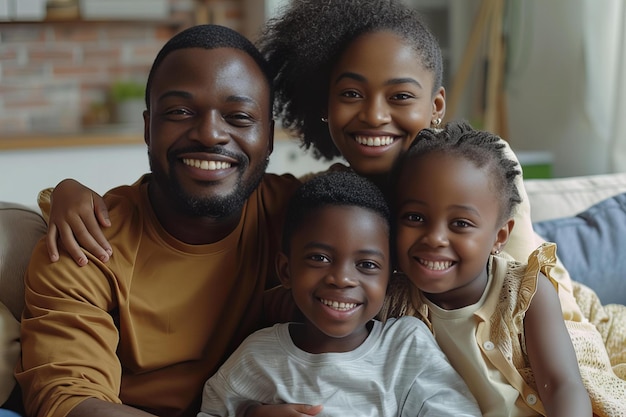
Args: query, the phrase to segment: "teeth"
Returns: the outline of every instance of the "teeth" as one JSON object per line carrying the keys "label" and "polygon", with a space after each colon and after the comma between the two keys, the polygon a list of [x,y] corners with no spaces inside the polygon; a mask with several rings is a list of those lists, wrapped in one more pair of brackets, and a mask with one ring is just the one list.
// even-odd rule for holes
{"label": "teeth", "polygon": [[231,167],[231,163],[228,162],[216,161],[199,160],[195,159],[184,158],[183,161],[184,164],[190,166],[204,170],[215,170],[226,169]]}
{"label": "teeth", "polygon": [[357,307],[357,303],[347,303],[322,299],[321,298],[321,302],[327,306],[328,306],[336,310],[346,311],[354,308]]}
{"label": "teeth", "polygon": [[427,268],[433,270],[444,270],[452,266],[453,262],[449,261],[429,261],[421,259],[418,259],[419,263],[423,265]]}
{"label": "teeth", "polygon": [[355,140],[361,145],[373,147],[384,146],[390,145],[393,141],[393,136],[379,136],[375,137],[369,136],[355,136]]}

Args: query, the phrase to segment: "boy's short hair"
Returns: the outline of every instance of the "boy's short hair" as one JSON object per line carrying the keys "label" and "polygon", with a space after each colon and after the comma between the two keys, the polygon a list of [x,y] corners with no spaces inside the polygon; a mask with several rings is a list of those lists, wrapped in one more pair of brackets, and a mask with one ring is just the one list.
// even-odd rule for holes
{"label": "boy's short hair", "polygon": [[290,242],[293,235],[310,214],[315,211],[328,206],[353,206],[369,210],[381,217],[385,222],[390,232],[391,228],[390,210],[387,202],[381,190],[369,180],[353,172],[347,171],[330,171],[318,175],[301,185],[293,195],[288,206],[282,236],[282,249],[284,253],[289,254]]}

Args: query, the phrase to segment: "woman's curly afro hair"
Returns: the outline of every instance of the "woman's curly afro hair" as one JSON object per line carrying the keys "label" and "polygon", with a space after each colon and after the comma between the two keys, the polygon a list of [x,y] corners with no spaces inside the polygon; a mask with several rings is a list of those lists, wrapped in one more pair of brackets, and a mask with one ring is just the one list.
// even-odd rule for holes
{"label": "woman's curly afro hair", "polygon": [[434,93],[442,84],[443,67],[440,47],[436,39],[422,21],[419,14],[400,0],[296,0],[286,6],[277,17],[269,20],[263,30],[257,44],[268,61],[273,75],[276,98],[275,114],[285,128],[300,138],[305,149],[313,148],[315,157],[330,159],[341,155],[330,137],[328,126],[320,120],[327,106],[330,74],[333,64],[338,61],[339,56],[354,39],[363,34],[381,31],[387,31],[397,34],[413,47],[420,61],[416,63],[434,74]]}

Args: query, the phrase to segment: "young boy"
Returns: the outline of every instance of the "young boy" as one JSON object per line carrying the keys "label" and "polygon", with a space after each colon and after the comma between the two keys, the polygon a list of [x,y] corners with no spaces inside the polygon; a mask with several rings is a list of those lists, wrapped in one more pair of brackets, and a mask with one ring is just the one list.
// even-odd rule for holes
{"label": "young boy", "polygon": [[291,200],[284,228],[282,250],[277,259],[277,269],[283,285],[291,290],[294,299],[304,318],[302,323],[285,323],[261,330],[250,336],[205,385],[200,416],[240,415],[250,405],[298,403],[318,404],[324,407],[319,416],[423,416],[427,415],[478,416],[480,412],[468,389],[438,347],[431,333],[421,321],[413,317],[389,320],[385,324],[374,319],[382,306],[390,273],[390,214],[385,198],[377,187],[357,174],[346,172],[331,172],[316,177],[303,185]]}

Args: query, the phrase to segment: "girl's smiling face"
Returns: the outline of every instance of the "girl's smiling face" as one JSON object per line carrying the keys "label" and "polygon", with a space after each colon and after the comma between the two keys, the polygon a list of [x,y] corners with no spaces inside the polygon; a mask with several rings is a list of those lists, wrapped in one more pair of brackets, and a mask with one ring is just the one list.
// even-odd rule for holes
{"label": "girl's smiling face", "polygon": [[426,294],[429,299],[443,308],[458,308],[477,302],[482,294],[487,282],[486,266],[490,254],[505,244],[512,225],[512,219],[502,224],[501,215],[501,200],[491,180],[492,171],[486,167],[479,168],[471,161],[457,154],[434,152],[407,162],[403,167],[397,186],[397,249],[399,266],[414,285]]}
{"label": "girl's smiling face", "polygon": [[335,144],[349,164],[357,173],[367,176],[388,173],[399,155],[406,150],[419,131],[430,126],[433,121],[443,117],[445,109],[445,92],[442,86],[433,94],[434,75],[424,68],[415,50],[399,36],[391,32],[384,31],[365,34],[355,39],[346,49],[331,72],[327,119],[331,135]]}

